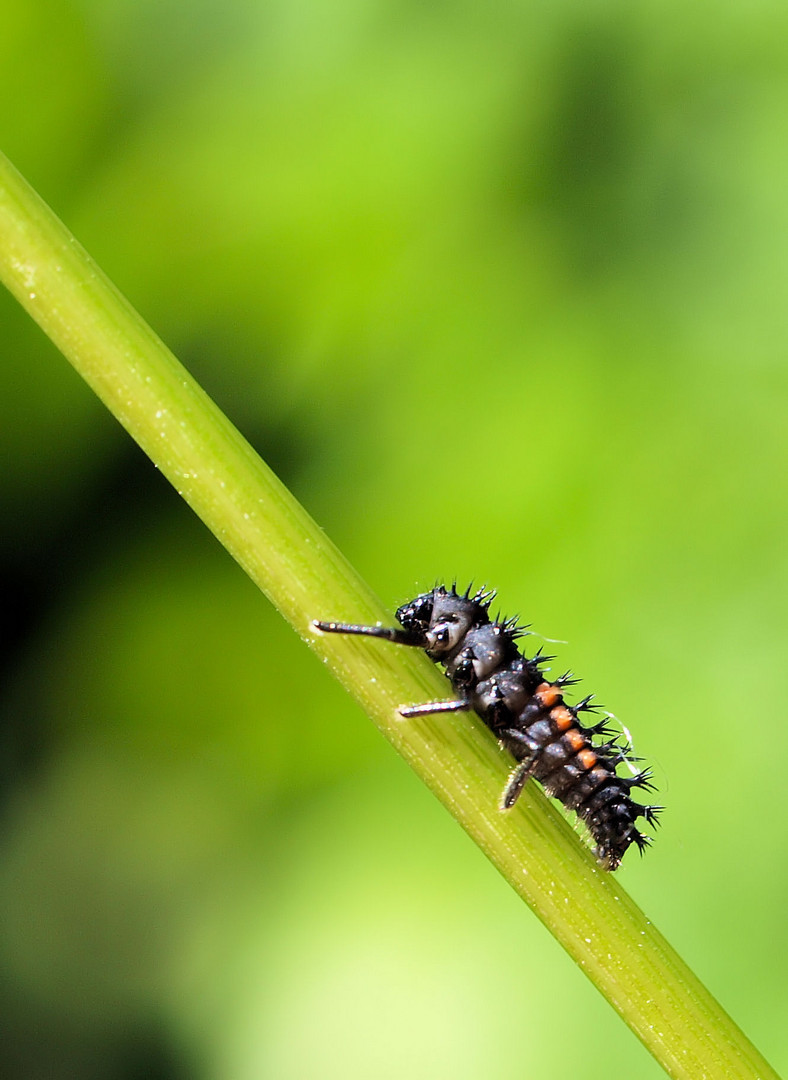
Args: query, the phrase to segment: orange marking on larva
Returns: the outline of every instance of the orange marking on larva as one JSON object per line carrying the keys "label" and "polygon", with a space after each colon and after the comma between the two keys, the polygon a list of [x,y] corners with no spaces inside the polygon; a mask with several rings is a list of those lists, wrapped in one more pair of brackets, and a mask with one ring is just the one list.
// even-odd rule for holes
{"label": "orange marking on larva", "polygon": [[581,732],[576,728],[566,732],[563,737],[563,741],[573,752],[578,753],[587,745],[585,738]]}
{"label": "orange marking on larva", "polygon": [[561,700],[561,694],[560,690],[555,684],[543,683],[536,690],[535,695],[542,706],[550,708]]}
{"label": "orange marking on larva", "polygon": [[590,770],[597,763],[597,756],[592,749],[587,749],[580,752],[577,756],[580,761],[586,770]]}
{"label": "orange marking on larva", "polygon": [[552,709],[550,715],[552,719],[559,731],[566,731],[574,722],[574,716],[567,707],[563,705],[559,705]]}

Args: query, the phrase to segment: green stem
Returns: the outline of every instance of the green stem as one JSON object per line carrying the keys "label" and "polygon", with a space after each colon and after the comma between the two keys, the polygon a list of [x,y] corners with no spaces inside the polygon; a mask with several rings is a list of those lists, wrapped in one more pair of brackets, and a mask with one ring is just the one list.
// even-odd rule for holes
{"label": "green stem", "polygon": [[320,635],[310,625],[315,617],[373,622],[392,618],[324,534],[10,164],[0,156],[0,278],[238,562],[331,669],[575,960],[671,1076],[678,1078],[773,1078],[777,1075],[622,889],[615,877],[598,869],[588,851],[557,811],[532,784],[512,813],[500,814],[497,802],[506,767],[490,733],[466,715],[408,722],[397,720],[397,704],[445,695],[445,681],[423,654],[374,641]]}

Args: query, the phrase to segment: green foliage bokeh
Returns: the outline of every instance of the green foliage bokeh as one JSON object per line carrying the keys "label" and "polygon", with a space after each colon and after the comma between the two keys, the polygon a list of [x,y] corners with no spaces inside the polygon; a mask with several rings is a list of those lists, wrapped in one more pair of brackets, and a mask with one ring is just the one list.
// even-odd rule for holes
{"label": "green foliage bokeh", "polygon": [[[7,0],[0,69],[0,144],[107,272],[391,606],[443,577],[486,582],[554,647],[633,734],[636,750],[654,763],[666,820],[653,852],[621,869],[627,887],[776,1067],[788,1059],[782,896],[788,886],[779,772],[788,584],[786,281],[785,123],[788,56],[783,13],[745,5],[528,4],[456,5],[311,0],[145,4]],[[16,638],[2,703],[8,787],[0,856],[0,998],[9,1021],[8,1060],[19,1076],[127,1077],[155,1062],[164,1075],[220,1078],[584,1076],[660,1075],[634,1039],[151,467],[22,312],[3,294],[0,365],[4,576],[12,591],[35,596],[35,615]]]}

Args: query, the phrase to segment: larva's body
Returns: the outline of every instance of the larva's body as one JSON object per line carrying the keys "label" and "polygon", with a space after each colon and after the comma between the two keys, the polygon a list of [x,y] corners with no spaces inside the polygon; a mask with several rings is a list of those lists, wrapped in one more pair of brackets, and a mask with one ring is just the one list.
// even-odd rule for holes
{"label": "larva's body", "polygon": [[[654,826],[660,808],[635,803],[629,794],[633,788],[651,788],[648,770],[626,778],[616,775],[617,766],[628,759],[628,747],[610,735],[605,721],[587,727],[580,722],[579,713],[593,710],[589,697],[572,707],[564,701],[563,689],[576,681],[567,676],[548,682],[540,666],[548,659],[539,653],[530,660],[521,653],[515,641],[522,635],[514,620],[490,620],[489,609],[493,594],[482,591],[472,596],[440,585],[400,607],[396,614],[401,628],[370,627],[328,622],[314,624],[324,632],[368,635],[424,649],[433,661],[443,666],[457,696],[454,700],[401,708],[401,714],[410,717],[473,708],[517,762],[501,799],[502,810],[513,806],[529,777],[538,780],[548,792],[583,819],[595,841],[595,854],[604,868],[615,871],[628,847],[634,843],[642,852],[651,840],[635,826],[640,816]],[[603,739],[594,745],[594,735]]]}

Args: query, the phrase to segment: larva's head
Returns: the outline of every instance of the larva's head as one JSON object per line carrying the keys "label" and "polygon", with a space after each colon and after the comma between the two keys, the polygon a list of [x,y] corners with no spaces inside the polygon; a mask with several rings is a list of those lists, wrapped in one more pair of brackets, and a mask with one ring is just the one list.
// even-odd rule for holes
{"label": "larva's head", "polygon": [[422,640],[424,647],[428,646],[426,635],[431,620],[433,607],[433,591],[421,595],[401,606],[396,613],[396,617],[405,630],[416,639]]}
{"label": "larva's head", "polygon": [[438,586],[430,592],[419,596],[401,607],[397,612],[397,619],[408,632],[423,639],[423,646],[432,658],[437,659],[447,655],[458,646],[473,625],[488,621],[486,609],[475,598],[459,595],[454,589],[448,590],[443,586]]}

